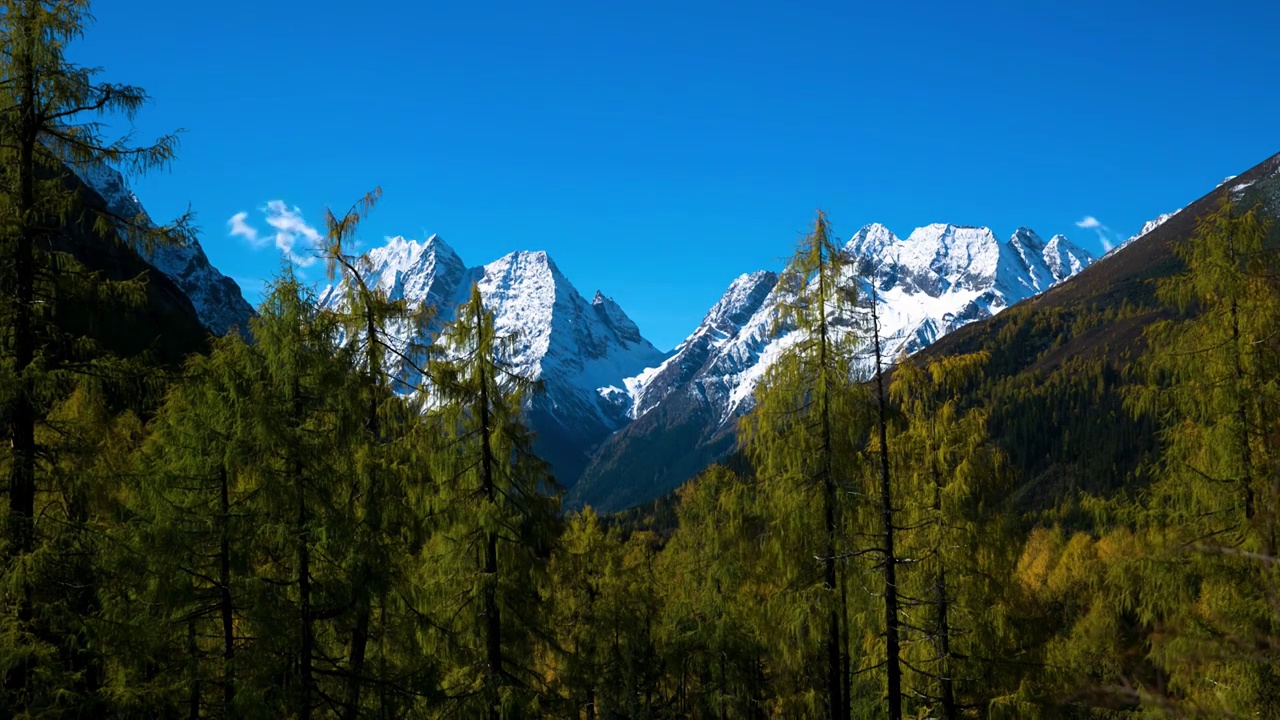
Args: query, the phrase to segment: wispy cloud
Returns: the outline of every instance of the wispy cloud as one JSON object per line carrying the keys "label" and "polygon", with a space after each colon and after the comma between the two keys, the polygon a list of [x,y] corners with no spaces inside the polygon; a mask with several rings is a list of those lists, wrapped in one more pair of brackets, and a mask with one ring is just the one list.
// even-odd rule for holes
{"label": "wispy cloud", "polygon": [[240,237],[247,241],[253,248],[261,248],[265,246],[266,240],[259,235],[257,229],[247,224],[248,213],[244,212],[238,212],[228,220],[229,235],[235,237]]}
{"label": "wispy cloud", "polygon": [[1122,238],[1103,223],[1095,217],[1090,215],[1075,223],[1077,227],[1094,231],[1102,245],[1105,252],[1111,251]]}
{"label": "wispy cloud", "polygon": [[287,206],[282,200],[274,200],[267,203],[265,211],[267,224],[276,229],[275,244],[278,249],[300,266],[305,267],[314,263],[317,259],[316,252],[322,246],[322,236],[318,231],[303,220],[300,208]]}
{"label": "wispy cloud", "polygon": [[262,233],[254,226],[248,223],[248,212],[238,212],[228,220],[229,235],[242,238],[256,249],[262,249],[272,243],[287,258],[299,267],[308,267],[317,261],[317,252],[323,246],[323,236],[317,229],[306,222],[299,207],[286,204],[283,200],[271,200],[261,210],[265,222],[274,232]]}

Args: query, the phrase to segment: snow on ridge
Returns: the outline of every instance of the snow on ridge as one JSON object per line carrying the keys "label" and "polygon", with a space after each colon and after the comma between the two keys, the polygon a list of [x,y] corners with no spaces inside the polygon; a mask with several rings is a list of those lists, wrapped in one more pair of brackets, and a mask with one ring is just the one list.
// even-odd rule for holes
{"label": "snow on ridge", "polygon": [[[886,357],[916,351],[962,325],[990,316],[1075,274],[1094,261],[1094,257],[1060,234],[1046,242],[1030,228],[1019,227],[1008,240],[1001,242],[990,228],[937,223],[921,226],[903,239],[879,223],[862,226],[843,247],[848,254],[870,261],[874,277],[846,279],[858,284],[863,298],[875,290],[879,301]],[[794,331],[775,331],[774,320],[785,289],[777,284],[775,273],[761,293],[762,272],[737,277],[699,325],[661,366],[649,368],[625,380],[621,386],[631,397],[633,418],[646,414],[664,400],[685,394],[712,405],[722,424],[731,422],[754,405],[753,390],[765,373],[799,337]]]}
{"label": "snow on ridge", "polygon": [[[201,322],[213,333],[223,335],[234,327],[247,329],[247,321],[256,313],[243,296],[237,283],[220,272],[211,264],[198,240],[192,237],[189,243],[181,245],[156,244],[153,248],[136,247],[140,256],[174,282],[189,298]],[[108,209],[122,217],[141,218],[143,222],[150,223],[150,217],[119,171],[100,163],[69,162],[68,165],[79,178],[102,197]]]}
{"label": "snow on ridge", "polygon": [[[1140,231],[1122,242],[1106,254],[1108,255],[1114,254],[1126,248],[1139,239],[1147,235],[1165,223],[1185,208],[1180,208],[1171,212],[1162,214],[1156,218],[1148,221],[1144,224]],[[1234,178],[1236,176],[1231,176],[1218,185],[1219,187]]]}
{"label": "snow on ridge", "polygon": [[[473,284],[477,286],[499,334],[515,338],[509,359],[516,373],[545,382],[547,402],[558,412],[588,414],[586,421],[616,427],[620,414],[615,389],[624,386],[624,379],[651,365],[658,365],[666,356],[640,335],[638,327],[615,302],[600,293],[588,303],[545,251],[516,250],[482,266],[468,267],[444,240],[433,234],[425,242],[396,237],[367,253],[369,279],[393,297],[437,307],[432,323],[418,343],[430,344],[468,298]],[[342,305],[341,285],[328,287],[319,295],[324,306]]]}

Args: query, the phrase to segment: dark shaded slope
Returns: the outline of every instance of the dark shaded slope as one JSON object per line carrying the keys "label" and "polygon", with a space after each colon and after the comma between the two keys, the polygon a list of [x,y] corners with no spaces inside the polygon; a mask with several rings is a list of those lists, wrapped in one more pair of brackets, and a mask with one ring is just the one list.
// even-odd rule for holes
{"label": "dark shaded slope", "polygon": [[[1192,235],[1198,217],[1215,207],[1223,195],[1242,184],[1250,184],[1240,197],[1244,205],[1264,200],[1274,215],[1280,208],[1280,157],[1279,153],[1194,202],[1147,235],[1105,257],[1068,280],[989,319],[968,324],[937,340],[918,355],[922,360],[984,350],[992,353],[984,380],[972,390],[975,400],[989,409],[993,435],[1010,456],[1023,482],[1020,500],[1027,509],[1042,507],[1072,491],[1107,492],[1130,479],[1155,449],[1155,428],[1149,421],[1135,418],[1122,406],[1123,388],[1135,380],[1131,363],[1141,352],[1144,328],[1168,311],[1157,307],[1152,280],[1176,273],[1182,266],[1172,250],[1175,243]],[[607,440],[596,454],[572,500],[593,504],[603,510],[615,510],[643,503],[667,493],[707,465],[725,459],[734,447],[732,434],[724,429],[708,437],[696,410],[671,417],[656,410]],[[652,481],[648,470],[629,467],[622,461],[631,456],[658,459],[673,471]]]}
{"label": "dark shaded slope", "polygon": [[[105,350],[122,357],[143,357],[149,362],[166,365],[176,365],[192,352],[202,352],[208,348],[209,336],[187,295],[170,279],[148,263],[114,233],[104,236],[94,231],[91,213],[84,213],[82,217],[66,227],[55,249],[71,254],[89,270],[108,280],[126,280],[143,276],[147,285],[147,302],[136,308],[87,303],[68,308],[63,320],[67,330],[93,339]],[[63,180],[80,193],[87,207],[100,210],[106,207],[102,197],[68,171]]]}
{"label": "dark shaded slope", "polygon": [[[601,511],[614,511],[633,506],[668,493],[710,465],[724,458],[734,448],[735,438],[729,429],[710,432],[718,427],[718,419],[709,403],[698,397],[690,397],[681,402],[664,402],[607,439],[596,452],[568,497],[567,507],[592,506]],[[691,388],[680,391],[692,395]]]}
{"label": "dark shaded slope", "polygon": [[1274,216],[1280,196],[1280,155],[1276,155],[1193,203],[1147,235],[1110,254],[1075,277],[988,320],[962,327],[920,352],[922,360],[982,350],[992,353],[984,381],[975,390],[977,401],[989,409],[993,437],[1008,452],[1023,482],[1019,498],[1026,509],[1042,508],[1075,491],[1107,493],[1134,479],[1156,448],[1155,426],[1149,419],[1134,417],[1123,405],[1124,387],[1138,381],[1132,362],[1142,353],[1144,328],[1170,312],[1156,303],[1153,280],[1178,273],[1183,266],[1174,253],[1174,244],[1193,235],[1198,217],[1215,208],[1225,193],[1245,182],[1250,184],[1237,199],[1246,207],[1262,201]]}

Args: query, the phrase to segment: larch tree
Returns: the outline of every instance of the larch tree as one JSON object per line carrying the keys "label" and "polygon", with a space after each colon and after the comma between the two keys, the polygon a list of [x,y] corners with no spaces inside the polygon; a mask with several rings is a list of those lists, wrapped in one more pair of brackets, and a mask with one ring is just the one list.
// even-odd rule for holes
{"label": "larch tree", "polygon": [[[836,720],[848,717],[851,699],[847,696],[849,661],[844,629],[847,616],[841,582],[848,560],[856,551],[843,530],[858,481],[858,468],[863,449],[859,441],[866,429],[865,392],[855,379],[855,351],[858,338],[855,323],[856,286],[847,282],[849,260],[835,243],[826,216],[819,211],[812,230],[802,240],[782,276],[784,299],[780,304],[776,327],[792,343],[770,369],[756,390],[757,409],[742,423],[744,448],[759,477],[759,487],[768,509],[768,541],[786,587],[802,600],[788,603],[786,626],[798,633],[786,645],[797,649],[810,647],[809,632],[820,631],[821,671],[808,681],[827,717]],[[797,660],[804,666],[813,666],[812,660]]]}
{"label": "larch tree", "polygon": [[722,466],[713,466],[679,490],[678,525],[658,559],[662,608],[662,622],[658,636],[675,692],[674,709],[680,716],[713,719],[765,717],[770,688],[764,670],[768,660],[767,648],[761,637],[768,635],[768,618],[757,611],[765,605],[763,588],[769,587],[768,577],[757,557],[761,518],[750,481]]}
{"label": "larch tree", "polygon": [[1014,655],[999,630],[1008,626],[1007,580],[1013,571],[1016,546],[1007,508],[1011,476],[1001,452],[990,442],[984,410],[965,407],[965,391],[974,386],[989,358],[983,353],[932,360],[926,364],[907,358],[896,364],[890,394],[900,418],[890,430],[903,528],[899,554],[913,570],[902,582],[899,597],[912,641],[905,649],[903,661],[909,676],[905,693],[914,706],[946,720],[955,720],[984,707],[1003,690],[995,664]]}
{"label": "larch tree", "polygon": [[553,666],[559,692],[568,714],[593,720],[600,717],[600,696],[603,690],[608,642],[613,629],[607,625],[607,578],[621,556],[621,544],[602,524],[596,512],[588,507],[570,515],[566,520],[563,534],[553,554],[549,568],[552,589],[549,597],[552,625],[555,630],[555,654]]}
{"label": "larch tree", "polygon": [[875,284],[874,272],[868,273],[864,262],[860,262],[859,270],[868,276],[870,289],[867,307],[869,312],[872,367],[875,390],[875,429],[871,436],[871,449],[877,457],[874,487],[868,494],[877,498],[879,532],[874,551],[880,557],[879,566],[882,576],[882,592],[884,635],[884,663],[886,690],[887,716],[892,720],[902,720],[902,636],[899,573],[900,556],[895,546],[896,512],[891,471],[891,449],[888,442],[888,431],[891,412],[885,379],[889,371],[881,332],[880,301]]}
{"label": "larch tree", "polygon": [[444,690],[451,700],[448,711],[477,717],[514,718],[536,714],[546,683],[532,665],[545,624],[539,599],[557,523],[558,492],[545,464],[532,453],[532,434],[522,422],[522,401],[537,386],[510,365],[515,336],[498,334],[492,312],[485,307],[478,286],[473,286],[468,301],[457,308],[454,320],[441,334],[439,352],[430,362],[431,411],[447,448],[437,455],[434,531],[425,551],[425,561],[437,575],[435,583],[442,631],[441,646],[453,660]]}
{"label": "larch tree", "polygon": [[[335,310],[341,324],[343,339],[357,364],[347,381],[355,385],[353,396],[357,401],[349,461],[353,485],[349,511],[355,513],[353,542],[348,546],[352,611],[343,717],[353,720],[367,708],[382,713],[393,711],[391,695],[415,696],[415,671],[401,668],[393,674],[386,653],[388,640],[394,645],[397,638],[386,638],[388,609],[395,616],[405,615],[403,588],[414,573],[409,563],[422,541],[424,526],[420,503],[429,487],[430,447],[421,431],[420,398],[411,403],[405,396],[412,390],[427,391],[421,384],[410,385],[406,377],[421,377],[427,349],[415,341],[425,330],[435,308],[410,305],[405,299],[389,299],[386,290],[371,283],[372,266],[367,256],[350,254],[359,224],[381,196],[380,187],[362,198],[340,217],[327,210],[325,214],[327,271],[331,282],[338,281],[342,302]],[[376,669],[369,666],[370,643],[376,638],[379,643]],[[366,686],[377,687],[376,705],[361,693]],[[375,618],[380,627],[370,630]]]}
{"label": "larch tree", "polygon": [[242,423],[248,451],[260,460],[244,470],[255,475],[245,480],[260,489],[255,500],[262,509],[257,518],[253,593],[245,601],[255,611],[244,620],[245,636],[254,638],[256,671],[252,688],[259,706],[303,720],[317,716],[338,717],[344,708],[343,627],[340,621],[351,605],[349,557],[346,552],[356,532],[348,473],[359,417],[348,410],[356,405],[348,380],[356,364],[349,347],[340,344],[341,328],[335,316],[317,308],[313,298],[288,271],[272,287],[251,326],[254,343],[249,366],[242,369],[252,399],[245,402]]}
{"label": "larch tree", "polygon": [[238,629],[244,620],[246,587],[254,560],[254,533],[262,508],[255,504],[254,465],[260,460],[244,435],[247,405],[254,402],[251,381],[255,355],[240,334],[233,333],[217,340],[208,356],[194,355],[147,427],[148,437],[139,451],[126,505],[131,522],[116,529],[118,547],[128,549],[117,572],[133,581],[111,598],[111,619],[122,632],[114,692],[122,709],[157,712],[185,699],[192,716],[238,718],[236,655],[245,642]]}
{"label": "larch tree", "polygon": [[1174,705],[1182,712],[1280,712],[1280,562],[1277,555],[1277,521],[1280,516],[1280,443],[1275,426],[1280,415],[1280,256],[1261,207],[1243,211],[1226,195],[1217,209],[1200,218],[1194,235],[1175,249],[1187,269],[1157,284],[1157,296],[1181,316],[1153,325],[1146,334],[1148,345],[1145,367],[1150,382],[1130,399],[1135,410],[1152,414],[1160,420],[1162,452],[1157,477],[1141,499],[1137,526],[1149,552],[1142,555],[1133,574],[1142,581],[1136,591],[1136,613],[1153,630],[1150,658],[1168,674],[1168,690],[1147,688],[1143,697],[1155,706]]}
{"label": "larch tree", "polygon": [[[52,574],[62,573],[73,556],[56,549],[56,535],[81,532],[84,522],[44,510],[83,507],[84,486],[57,484],[52,471],[62,449],[40,439],[58,433],[50,419],[55,407],[91,379],[99,385],[110,374],[111,357],[88,337],[81,313],[84,308],[135,307],[145,298],[145,284],[136,280],[109,281],[78,263],[70,250],[76,242],[166,242],[177,238],[182,227],[153,227],[137,218],[121,218],[90,202],[69,169],[109,164],[136,171],[162,166],[172,159],[177,138],[168,135],[152,146],[134,147],[124,140],[108,142],[98,115],[115,113],[131,118],[147,99],[141,88],[97,81],[95,71],[75,65],[66,56],[67,45],[80,37],[90,19],[87,0],[6,0],[0,3],[0,201],[0,422],[5,445],[0,465],[5,473],[8,499],[4,522],[2,612],[4,651],[0,653],[0,711],[39,712],[41,707],[74,705],[63,693],[70,691],[91,704],[99,674],[77,666],[89,641],[83,627],[59,627],[52,611],[68,598],[49,594]],[[93,578],[78,577],[85,612],[94,612]]]}

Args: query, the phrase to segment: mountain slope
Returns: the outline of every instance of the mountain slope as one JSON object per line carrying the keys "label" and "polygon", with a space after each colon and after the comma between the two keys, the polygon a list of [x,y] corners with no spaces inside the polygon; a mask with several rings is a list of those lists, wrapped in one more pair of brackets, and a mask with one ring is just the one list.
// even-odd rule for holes
{"label": "mountain slope", "polygon": [[[223,335],[233,327],[246,328],[248,319],[254,315],[254,310],[244,299],[238,285],[220,272],[210,263],[199,242],[193,239],[190,244],[181,246],[157,246],[151,249],[140,249],[139,255],[171,280],[187,295],[204,325],[215,334]],[[104,166],[87,167],[80,165],[73,168],[78,177],[101,197],[107,209],[122,217],[133,218],[148,215],[118,171]]]}
{"label": "mountain slope", "polygon": [[[571,484],[598,443],[629,420],[615,390],[628,377],[662,362],[666,356],[640,335],[639,329],[613,300],[598,292],[588,303],[545,252],[516,251],[483,266],[469,267],[443,239],[433,236],[422,242],[396,238],[368,253],[370,282],[395,297],[436,307],[436,317],[420,342],[429,343],[466,299],[472,285],[477,284],[488,308],[494,313],[497,332],[517,339],[509,359],[515,372],[542,381],[545,391],[532,399],[529,410],[540,454],[549,461],[562,483]],[[322,306],[339,307],[342,302],[342,286],[329,286],[318,296]]]}
{"label": "mountain slope", "polygon": [[[113,232],[100,234],[86,215],[62,227],[56,238],[54,248],[72,255],[89,270],[111,280],[127,280],[143,276],[147,282],[147,301],[136,307],[90,303],[67,310],[65,329],[93,339],[104,349],[123,357],[144,357],[150,362],[177,367],[190,353],[207,351],[209,334],[194,306],[183,290],[168,276],[149,263]],[[101,195],[68,169],[63,176],[67,186],[79,192],[86,206],[98,209],[107,207]]]}
{"label": "mountain slope", "polygon": [[[1173,251],[1175,244],[1193,235],[1198,218],[1212,209],[1228,191],[1243,208],[1261,201],[1273,220],[1271,243],[1280,248],[1280,157],[1278,153],[1183,208],[1148,222],[1139,233],[1069,279],[990,318],[966,324],[924,348],[917,355],[924,360],[980,351],[991,354],[982,377],[965,395],[988,412],[992,437],[1009,456],[1016,475],[1024,480],[1015,499],[1027,511],[1058,507],[1053,521],[1090,523],[1089,516],[1062,516],[1063,501],[1078,491],[1104,495],[1143,478],[1138,471],[1158,450],[1157,425],[1153,418],[1136,416],[1123,403],[1127,387],[1138,381],[1132,362],[1143,350],[1142,333],[1152,321],[1172,315],[1156,302],[1152,281],[1179,272],[1183,267]],[[693,447],[700,461],[686,460],[654,478],[674,488],[675,475],[691,476],[715,460],[726,459],[748,473],[741,455],[734,453],[731,435],[727,432]],[[640,523],[673,523],[674,496],[668,492],[653,503],[641,504],[640,495],[623,495],[620,504],[637,506],[619,516]],[[636,421],[637,431],[657,428],[670,420],[685,434],[696,420],[673,413],[666,419],[653,412]],[[656,433],[652,437],[671,443],[671,437]]]}
{"label": "mountain slope", "polygon": [[[983,385],[973,391],[990,412],[992,432],[1027,481],[1020,492],[1025,507],[1041,507],[1078,489],[1103,494],[1134,478],[1134,472],[1157,447],[1156,424],[1149,418],[1136,418],[1122,403],[1125,387],[1136,381],[1131,362],[1143,351],[1142,331],[1153,321],[1172,314],[1156,302],[1152,281],[1178,273],[1184,267],[1173,252],[1174,244],[1193,236],[1198,218],[1214,208],[1226,192],[1245,207],[1261,201],[1273,218],[1280,217],[1280,157],[1279,153],[1186,206],[1153,222],[1130,242],[1118,247],[1074,278],[987,321],[962,328],[923,351],[924,357],[939,357],[982,350],[992,353]],[[1273,225],[1272,242],[1280,244],[1280,225]]]}
{"label": "mountain slope", "polygon": [[[635,421],[604,442],[570,496],[571,502],[611,510],[646,500],[670,490],[732,447],[735,421],[752,407],[754,389],[769,367],[797,337],[787,329],[774,329],[777,308],[786,299],[774,273],[762,272],[738,277],[703,321],[664,364],[625,381]],[[1000,242],[989,228],[935,224],[920,228],[901,239],[882,225],[871,224],[858,231],[844,247],[863,272],[848,275],[846,283],[857,283],[860,297],[870,297],[873,290],[879,302],[887,357],[914,352],[961,326],[991,316],[1066,279],[1093,262],[1093,257],[1059,234],[1047,242],[1028,228],[1019,228],[1006,242]]]}

